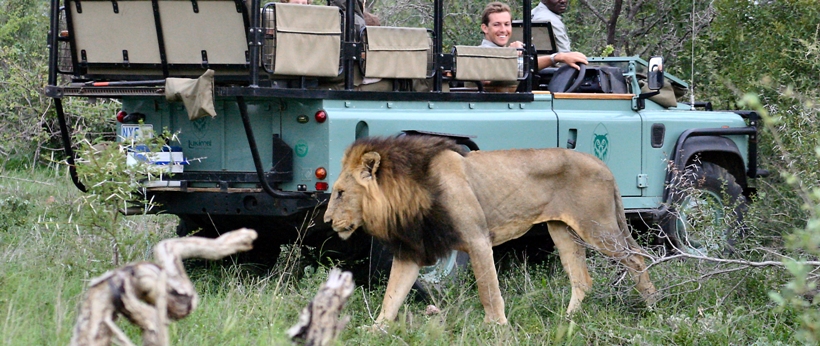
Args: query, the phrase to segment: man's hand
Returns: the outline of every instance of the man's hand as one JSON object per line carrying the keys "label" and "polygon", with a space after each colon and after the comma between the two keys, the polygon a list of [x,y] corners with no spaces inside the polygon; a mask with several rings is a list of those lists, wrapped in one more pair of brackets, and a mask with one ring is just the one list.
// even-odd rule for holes
{"label": "man's hand", "polygon": [[587,57],[583,53],[577,52],[564,52],[560,53],[557,53],[554,58],[555,62],[559,62],[564,63],[576,69],[576,70],[580,70],[579,63],[588,64]]}

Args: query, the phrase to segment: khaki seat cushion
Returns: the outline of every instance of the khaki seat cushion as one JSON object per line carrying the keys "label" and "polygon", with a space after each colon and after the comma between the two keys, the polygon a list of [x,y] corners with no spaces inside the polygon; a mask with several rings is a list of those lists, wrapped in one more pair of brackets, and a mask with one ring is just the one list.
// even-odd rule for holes
{"label": "khaki seat cushion", "polygon": [[514,48],[499,48],[467,46],[456,46],[454,53],[455,64],[454,68],[455,72],[455,79],[467,81],[516,81],[518,77],[518,51]]}
{"label": "khaki seat cushion", "polygon": [[275,3],[275,26],[276,43],[274,63],[274,74],[319,77],[333,77],[339,74],[341,44],[341,18],[339,8],[331,6],[297,5],[285,3]]}
{"label": "khaki seat cushion", "polygon": [[428,52],[430,39],[425,28],[384,27],[374,26],[365,28],[366,41],[366,55],[364,76],[368,78],[392,78],[423,79],[427,77]]}

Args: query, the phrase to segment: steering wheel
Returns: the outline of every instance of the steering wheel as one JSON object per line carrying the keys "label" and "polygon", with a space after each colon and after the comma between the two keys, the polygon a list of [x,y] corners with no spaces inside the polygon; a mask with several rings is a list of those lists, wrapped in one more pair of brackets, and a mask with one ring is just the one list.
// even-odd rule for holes
{"label": "steering wheel", "polygon": [[575,91],[583,81],[587,66],[588,65],[579,62],[580,71],[568,65],[561,66],[554,74],[548,86],[548,90],[553,93],[567,93]]}

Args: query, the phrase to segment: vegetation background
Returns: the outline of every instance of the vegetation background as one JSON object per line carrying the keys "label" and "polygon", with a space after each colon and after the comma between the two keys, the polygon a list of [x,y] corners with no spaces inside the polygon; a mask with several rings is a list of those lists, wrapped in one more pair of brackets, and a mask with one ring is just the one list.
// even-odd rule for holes
{"label": "vegetation background", "polygon": [[[767,116],[761,140],[761,165],[775,174],[758,182],[759,192],[747,218],[750,230],[737,257],[758,262],[768,260],[784,264],[757,268],[699,260],[666,261],[653,266],[651,275],[665,296],[652,310],[640,307],[617,267],[600,257],[590,259],[595,287],[582,312],[569,319],[562,314],[569,297],[569,284],[556,260],[537,264],[513,263],[500,274],[511,323],[509,327],[484,326],[473,280],[467,275],[433,293],[433,302],[443,310],[440,316],[423,316],[424,302],[411,302],[388,336],[355,328],[372,323],[381,299],[381,287],[359,286],[345,311],[354,318],[341,339],[343,344],[687,344],[817,344],[820,331],[816,280],[820,225],[818,93],[820,82],[820,2],[813,0],[656,0],[572,0],[564,17],[575,49],[590,55],[664,55],[670,72],[692,83],[697,101],[711,101],[717,109],[755,109]],[[91,194],[81,194],[71,184],[61,160],[61,149],[52,101],[43,95],[47,70],[48,2],[41,0],[0,0],[0,343],[9,345],[68,344],[77,306],[88,280],[123,262],[151,259],[151,247],[162,239],[174,236],[175,218],[165,215],[120,218],[114,208],[128,197],[126,187],[116,185],[119,178],[128,179],[116,148],[92,149],[91,144],[112,139],[117,100],[65,99],[66,110],[85,165],[97,167],[84,173],[108,172],[111,177],[97,177]],[[191,317],[172,325],[171,335],[173,344],[286,344],[284,333],[324,279],[326,268],[298,265],[298,250],[284,251],[276,268],[263,272],[246,265],[195,265],[190,274],[203,300]],[[444,0],[447,10],[445,43],[479,43],[479,14],[486,2],[473,0]],[[381,17],[383,25],[414,25],[431,27],[432,0],[370,0],[366,7]],[[127,332],[137,341],[137,331],[126,326]]]}

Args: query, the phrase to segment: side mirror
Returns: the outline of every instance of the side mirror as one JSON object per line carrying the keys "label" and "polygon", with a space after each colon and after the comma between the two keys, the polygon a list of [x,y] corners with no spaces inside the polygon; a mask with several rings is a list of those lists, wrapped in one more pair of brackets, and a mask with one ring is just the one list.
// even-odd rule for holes
{"label": "side mirror", "polygon": [[663,57],[656,56],[650,58],[649,63],[649,68],[647,84],[648,89],[653,90],[660,90],[663,86],[664,82],[663,61]]}

